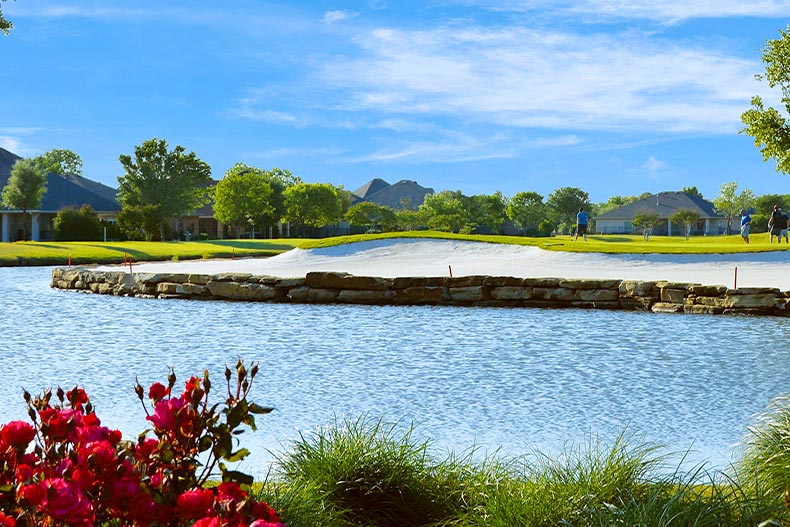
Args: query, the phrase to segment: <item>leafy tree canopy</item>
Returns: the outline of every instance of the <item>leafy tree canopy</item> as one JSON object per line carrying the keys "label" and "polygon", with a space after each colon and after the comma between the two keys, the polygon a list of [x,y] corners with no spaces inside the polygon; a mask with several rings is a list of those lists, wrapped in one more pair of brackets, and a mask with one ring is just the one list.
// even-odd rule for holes
{"label": "leafy tree canopy", "polygon": [[18,209],[24,212],[39,208],[47,187],[47,173],[35,159],[20,159],[13,165],[10,176],[0,195],[4,207],[11,209]]}
{"label": "leafy tree canopy", "polygon": [[498,233],[502,224],[507,220],[507,206],[508,200],[499,190],[493,194],[489,195],[484,194],[471,196],[470,201],[470,214],[472,223],[489,227],[493,233]]}
{"label": "leafy tree canopy", "polygon": [[[2,11],[2,6],[0,3],[0,33],[2,33],[7,36],[12,28],[13,30],[13,24],[3,16]],[[0,0],[0,2],[4,2],[7,0]]]}
{"label": "leafy tree canopy", "polygon": [[639,211],[634,216],[632,224],[635,227],[642,230],[645,240],[649,240],[653,228],[654,228],[662,222],[660,215],[658,213],[643,211]]}
{"label": "leafy tree canopy", "polygon": [[549,194],[546,200],[546,205],[558,222],[564,222],[570,224],[574,224],[576,219],[576,215],[580,207],[589,208],[589,194],[576,187],[564,187],[555,190]]}
{"label": "leafy tree canopy", "polygon": [[681,225],[684,229],[686,239],[688,239],[693,228],[699,220],[700,216],[698,212],[682,208],[677,210],[671,215],[670,220],[674,223]]}
{"label": "leafy tree canopy", "polygon": [[118,197],[123,207],[136,206],[154,206],[159,225],[160,238],[164,238],[165,225],[174,218],[201,206],[208,201],[207,188],[211,181],[211,170],[208,164],[199,159],[194,152],[186,153],[183,147],[177,146],[172,150],[168,150],[167,141],[154,138],[146,141],[141,145],[135,146],[134,156],[122,155],[119,158],[126,174],[118,178],[119,186]]}
{"label": "leafy tree canopy", "polygon": [[419,211],[423,214],[427,226],[433,229],[450,232],[458,232],[466,225],[469,220],[469,210],[467,205],[469,198],[465,196],[459,191],[453,191],[445,190],[435,194],[426,195],[423,204],[419,206]]}
{"label": "leafy tree canopy", "polygon": [[270,182],[271,177],[263,170],[251,168],[243,171],[235,170],[239,165],[235,165],[213,189],[214,205],[214,216],[218,221],[238,228],[248,225],[259,226],[271,222],[275,209],[273,201],[274,190]]}
{"label": "leafy tree canopy", "polygon": [[619,208],[639,200],[641,198],[637,196],[615,196],[610,197],[608,201],[604,203],[600,203],[596,205],[596,214],[602,214]]}
{"label": "leafy tree canopy", "polygon": [[536,192],[528,191],[530,192],[519,192],[512,197],[509,201],[506,211],[509,218],[526,232],[529,227],[538,225],[545,217],[545,206],[543,202],[543,196]]}
{"label": "leafy tree canopy", "polygon": [[396,222],[396,214],[394,210],[388,207],[371,202],[363,201],[349,208],[345,215],[347,221],[351,224],[364,226],[371,230],[376,230],[381,227],[393,227]]}
{"label": "leafy tree canopy", "polygon": [[[753,137],[755,145],[762,154],[765,162],[773,158],[776,163],[776,170],[786,174],[790,173],[790,124],[784,116],[777,109],[770,107],[766,108],[760,96],[754,96],[751,102],[752,108],[743,113],[741,117],[745,128],[739,133],[744,133]],[[766,81],[771,88],[779,87],[782,95],[781,103],[784,107],[784,115],[790,114],[790,26],[787,30],[779,30],[780,38],[767,41],[766,46],[762,49],[763,55],[762,59],[765,65],[765,74],[756,76],[758,80]]]}
{"label": "leafy tree canopy", "polygon": [[321,227],[338,222],[343,216],[343,204],[336,187],[330,184],[313,183],[299,183],[289,187],[284,191],[286,211],[286,219],[310,227]]}
{"label": "leafy tree canopy", "polygon": [[731,221],[733,217],[738,215],[741,209],[747,210],[752,207],[756,197],[750,189],[744,189],[739,195],[737,191],[738,186],[736,182],[729,182],[721,185],[719,195],[713,201],[715,209],[721,214],[727,218],[727,229],[729,234],[731,227]]}

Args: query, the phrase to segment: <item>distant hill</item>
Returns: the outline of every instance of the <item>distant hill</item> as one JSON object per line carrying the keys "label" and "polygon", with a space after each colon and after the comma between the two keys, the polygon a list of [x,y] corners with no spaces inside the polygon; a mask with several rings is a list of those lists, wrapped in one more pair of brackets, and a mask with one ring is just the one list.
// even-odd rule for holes
{"label": "distant hill", "polygon": [[420,186],[416,181],[408,180],[401,180],[394,184],[390,184],[379,178],[375,178],[353,192],[359,201],[368,201],[399,210],[406,204],[409,209],[416,210],[424,201],[425,196],[434,193],[433,189]]}

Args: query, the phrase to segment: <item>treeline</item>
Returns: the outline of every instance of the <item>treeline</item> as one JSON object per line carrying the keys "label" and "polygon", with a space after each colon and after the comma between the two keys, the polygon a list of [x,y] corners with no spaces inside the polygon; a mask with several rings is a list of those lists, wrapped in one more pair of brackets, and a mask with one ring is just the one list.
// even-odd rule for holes
{"label": "treeline", "polygon": [[[307,183],[287,170],[276,167],[268,170],[240,163],[228,170],[218,183],[212,179],[210,166],[180,146],[170,149],[165,140],[151,139],[135,147],[133,154],[118,157],[125,173],[118,178],[118,199],[122,207],[117,216],[117,225],[101,221],[90,207],[61,210],[53,224],[54,238],[60,240],[97,240],[106,233],[113,239],[165,240],[184,235],[183,229],[174,229],[177,220],[212,202],[215,220],[229,227],[229,236],[310,236],[340,233],[339,225],[347,223],[346,232],[385,232],[427,229],[461,233],[504,234],[547,236],[572,232],[578,210],[583,207],[590,213],[592,233],[596,216],[646,197],[649,193],[636,196],[612,196],[604,203],[591,203],[587,192],[575,187],[558,188],[545,196],[533,191],[522,191],[508,198],[500,192],[467,196],[460,191],[445,190],[425,196],[424,202],[415,207],[406,198],[397,209],[358,199],[347,189],[327,183]],[[56,149],[36,158],[19,160],[12,168],[11,175],[1,194],[3,206],[25,212],[39,208],[46,189],[46,173],[82,175],[82,159],[72,151]],[[757,197],[748,189],[737,193],[737,182],[722,184],[720,195],[713,200],[717,210],[728,219],[734,218],[742,207],[753,211],[753,231],[767,230],[767,218],[774,203],[786,210],[790,209],[790,195],[766,195]],[[646,236],[658,219],[644,215],[636,218]],[[685,187],[680,191],[702,198],[701,193],[694,187]],[[188,233],[197,237],[211,237],[212,233]],[[696,220],[690,216],[682,221],[689,226]]]}

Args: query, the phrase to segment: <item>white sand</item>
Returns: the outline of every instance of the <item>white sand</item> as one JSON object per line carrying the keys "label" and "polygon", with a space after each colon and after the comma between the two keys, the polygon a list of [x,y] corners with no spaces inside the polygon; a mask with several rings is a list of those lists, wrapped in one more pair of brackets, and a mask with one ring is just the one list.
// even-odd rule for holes
{"label": "white sand", "polygon": [[271,258],[248,258],[232,260],[212,260],[148,263],[133,266],[135,272],[170,272],[211,274],[237,272],[284,277],[303,277],[308,271],[335,271],[367,276],[390,277],[419,276],[449,276],[451,268],[453,276],[484,275],[526,277],[599,278],[678,281],[733,287],[737,269],[737,287],[775,287],[785,291],[790,290],[790,251],[727,255],[617,255],[547,251],[534,247],[442,240],[409,239],[405,238],[355,243],[328,248],[307,250],[295,249]]}

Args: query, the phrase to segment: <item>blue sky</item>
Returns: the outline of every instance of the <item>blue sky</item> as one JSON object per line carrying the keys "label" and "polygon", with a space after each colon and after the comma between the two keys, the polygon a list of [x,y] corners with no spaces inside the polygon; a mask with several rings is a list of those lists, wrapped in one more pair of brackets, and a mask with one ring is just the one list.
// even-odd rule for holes
{"label": "blue sky", "polygon": [[734,181],[758,194],[790,192],[790,176],[776,173],[773,162],[764,163],[751,138],[740,134],[740,116],[757,93],[776,106],[779,95],[753,77],[762,71],[761,48],[790,22],[790,0],[531,0],[379,0],[302,2],[141,0],[16,0],[0,4],[4,14],[17,26],[8,37],[0,37],[0,146],[26,157],[55,148],[70,148],[83,158],[85,176],[115,187],[122,170],[117,157],[154,136],[193,151],[210,165],[217,180],[236,162],[288,169],[308,182],[328,182],[354,190],[376,176],[393,183],[406,178],[437,190],[460,190],[466,195],[536,191],[545,196],[557,187],[578,186],[597,203],[611,196],[675,190],[694,185],[711,200],[724,182]]}

